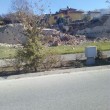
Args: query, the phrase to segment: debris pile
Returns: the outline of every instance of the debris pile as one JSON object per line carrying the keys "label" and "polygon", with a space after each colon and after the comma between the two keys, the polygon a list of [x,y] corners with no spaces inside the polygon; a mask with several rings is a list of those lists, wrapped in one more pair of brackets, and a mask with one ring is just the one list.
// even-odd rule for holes
{"label": "debris pile", "polygon": [[43,29],[46,31],[43,31],[42,39],[43,43],[49,46],[53,46],[64,45],[80,45],[78,44],[82,43],[86,42],[86,36],[82,35],[72,35],[63,33],[54,29]]}

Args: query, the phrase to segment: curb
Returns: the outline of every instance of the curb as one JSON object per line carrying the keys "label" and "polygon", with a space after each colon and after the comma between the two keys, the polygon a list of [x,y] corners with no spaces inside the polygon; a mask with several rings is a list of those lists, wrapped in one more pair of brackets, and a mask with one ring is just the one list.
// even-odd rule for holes
{"label": "curb", "polygon": [[87,72],[96,71],[110,69],[110,65],[106,65],[108,66],[99,66],[91,67],[77,68],[62,69],[57,69],[49,71],[35,73],[21,74],[17,75],[3,76],[5,77],[1,76],[0,75],[0,80],[7,80],[14,79],[27,78],[31,78],[29,77],[33,78],[32,77],[44,76],[51,75],[66,74],[74,73],[78,72],[82,72],[86,71],[84,72],[89,71]]}

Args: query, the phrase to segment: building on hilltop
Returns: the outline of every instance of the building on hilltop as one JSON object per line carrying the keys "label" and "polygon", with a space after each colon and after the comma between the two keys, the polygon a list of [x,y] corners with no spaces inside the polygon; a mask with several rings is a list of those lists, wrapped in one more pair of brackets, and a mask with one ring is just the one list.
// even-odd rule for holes
{"label": "building on hilltop", "polygon": [[65,18],[68,22],[69,20],[72,21],[79,20],[83,19],[83,14],[84,12],[79,10],[67,7],[68,8],[62,9],[61,9],[57,12],[56,13],[51,15],[49,21],[50,24],[55,24],[58,18]]}
{"label": "building on hilltop", "polygon": [[87,15],[90,16],[91,19],[97,18],[101,17],[101,12],[97,11],[88,11]]}

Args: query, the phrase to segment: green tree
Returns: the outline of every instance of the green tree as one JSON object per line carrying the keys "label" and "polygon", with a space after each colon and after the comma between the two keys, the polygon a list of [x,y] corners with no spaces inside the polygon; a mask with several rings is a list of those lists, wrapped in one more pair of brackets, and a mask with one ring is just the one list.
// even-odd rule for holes
{"label": "green tree", "polygon": [[39,66],[42,62],[45,56],[45,48],[42,44],[40,39],[41,31],[43,27],[40,22],[43,16],[41,15],[35,15],[34,16],[33,11],[30,11],[31,9],[32,8],[28,6],[30,6],[28,0],[21,0],[22,5],[16,5],[17,1],[19,4],[19,0],[14,0],[12,5],[17,14],[16,13],[16,17],[18,17],[21,21],[22,24],[24,28],[24,33],[27,37],[27,41],[26,44],[23,45],[23,48],[22,48],[18,51],[16,59],[18,60],[19,65],[22,65],[24,62],[24,69],[28,70],[28,71],[32,70],[30,71],[38,71]]}

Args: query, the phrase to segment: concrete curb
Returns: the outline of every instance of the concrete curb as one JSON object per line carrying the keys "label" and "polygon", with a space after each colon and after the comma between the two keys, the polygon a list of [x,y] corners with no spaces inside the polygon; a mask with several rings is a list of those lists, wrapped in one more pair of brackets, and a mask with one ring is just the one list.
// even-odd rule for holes
{"label": "concrete curb", "polygon": [[0,77],[0,80],[7,80],[5,79],[9,80],[12,79],[27,78],[34,77],[43,76],[47,75],[45,76],[49,75],[53,75],[57,74],[55,75],[62,74],[67,74],[79,72],[83,72],[86,71],[84,72],[89,71],[87,72],[94,71],[104,70],[108,69],[106,70],[110,69],[110,65],[106,65],[108,66],[100,66],[90,67],[78,68],[64,69],[57,69],[49,71],[35,73],[21,74],[17,75],[5,76],[7,77],[3,76],[5,77]]}

